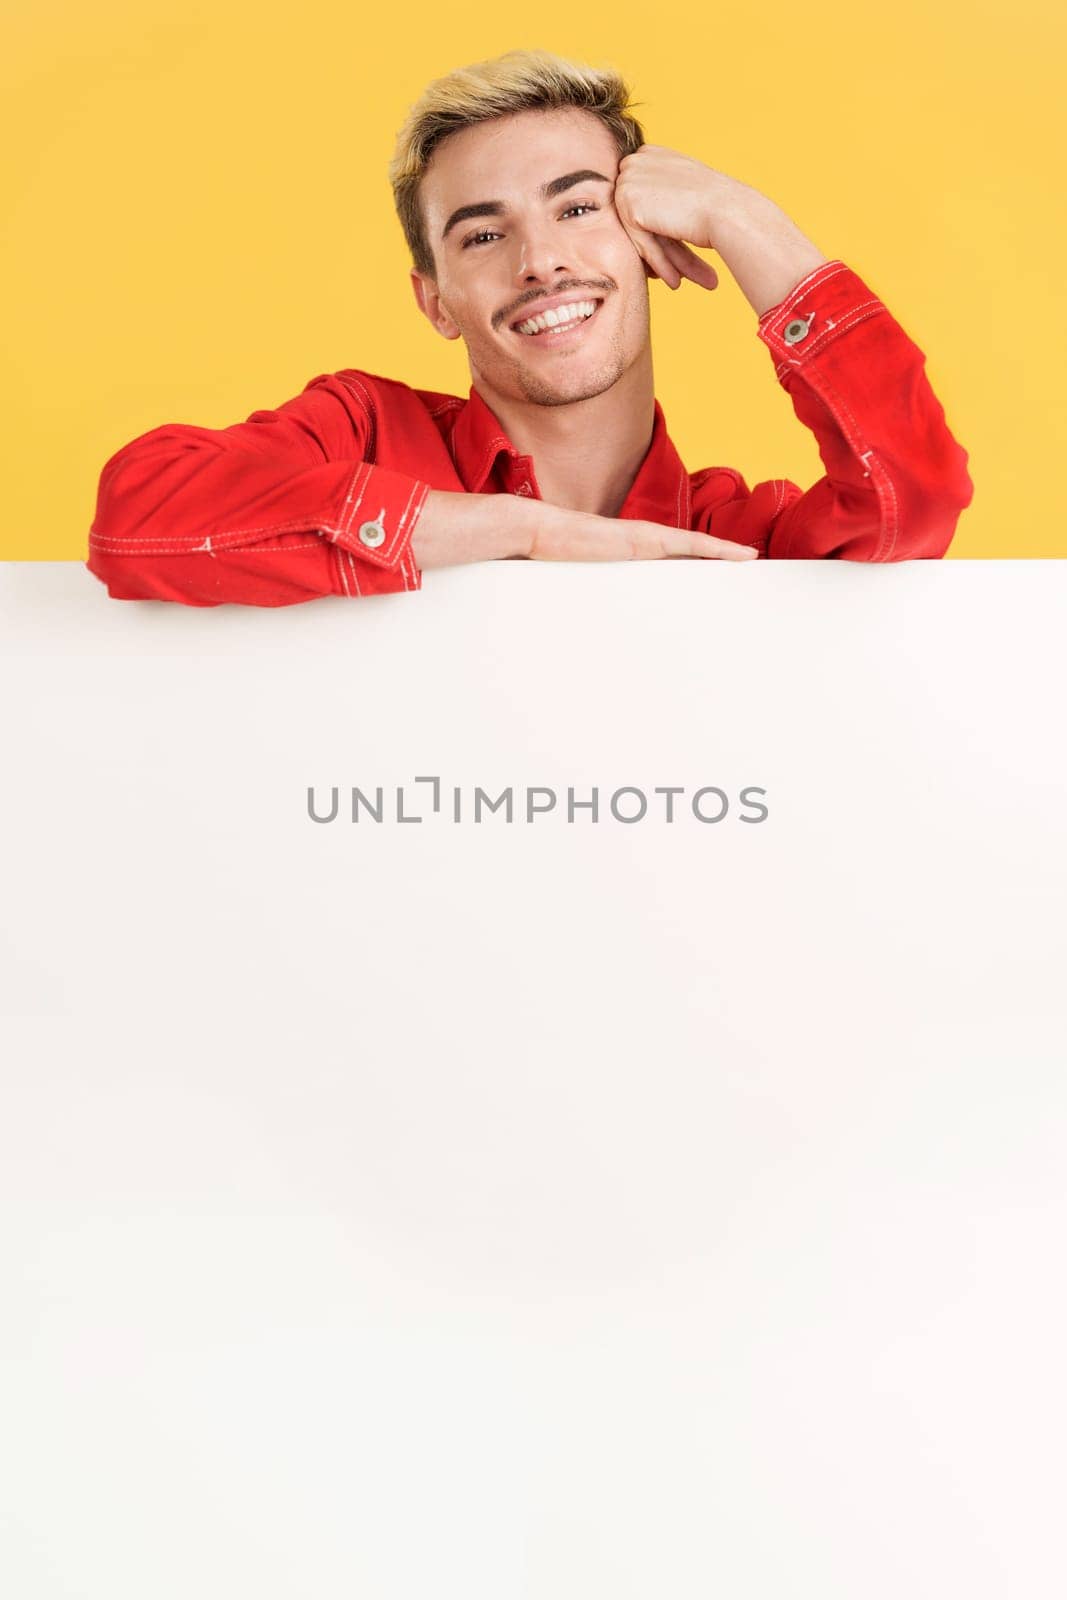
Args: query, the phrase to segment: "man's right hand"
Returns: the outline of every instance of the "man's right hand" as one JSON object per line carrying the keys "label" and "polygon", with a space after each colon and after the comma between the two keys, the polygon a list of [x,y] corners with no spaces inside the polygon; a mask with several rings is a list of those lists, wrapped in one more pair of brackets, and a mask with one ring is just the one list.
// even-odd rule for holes
{"label": "man's right hand", "polygon": [[646,521],[605,517],[507,494],[471,495],[460,492],[431,490],[427,495],[411,539],[412,555],[422,570],[477,561],[512,558],[554,561],[623,561],[680,558],[750,560],[759,556],[755,548],[697,532]]}

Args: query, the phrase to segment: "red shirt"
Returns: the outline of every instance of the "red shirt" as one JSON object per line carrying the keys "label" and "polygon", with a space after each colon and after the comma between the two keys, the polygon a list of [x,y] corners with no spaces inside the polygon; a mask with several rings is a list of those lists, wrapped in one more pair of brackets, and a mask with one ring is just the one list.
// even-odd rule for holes
{"label": "red shirt", "polygon": [[[291,400],[221,430],[174,422],[154,429],[123,446],[102,468],[87,565],[117,599],[166,599],[200,606],[230,602],[277,607],[331,594],[353,597],[422,587],[410,540],[429,489],[540,496],[533,457],[520,454],[473,385],[465,398],[420,389],[358,369],[316,376]],[[924,355],[858,275],[837,259],[818,266],[756,325],[799,420],[813,432],[827,473],[805,492],[785,478],[761,481],[750,490],[739,472],[726,466],[686,470],[668,434],[663,410],[655,401],[653,438],[618,516],[702,531],[756,547],[766,558],[837,558],[879,562],[943,556],[973,492],[965,452],[952,436],[924,372]]]}

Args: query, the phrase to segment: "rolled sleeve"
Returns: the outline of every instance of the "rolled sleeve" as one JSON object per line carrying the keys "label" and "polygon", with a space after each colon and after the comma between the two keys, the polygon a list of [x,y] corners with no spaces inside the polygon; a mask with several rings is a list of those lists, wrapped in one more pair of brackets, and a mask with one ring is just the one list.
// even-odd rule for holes
{"label": "rolled sleeve", "polygon": [[802,366],[859,323],[880,314],[888,314],[884,304],[852,269],[838,259],[821,264],[799,282],[784,300],[764,313],[758,321],[758,335],[778,361],[794,368]]}
{"label": "rolled sleeve", "polygon": [[814,434],[827,475],[802,495],[789,487],[773,520],[767,554],[794,558],[827,557],[880,562],[944,556],[961,513],[974,495],[965,452],[947,426],[944,410],[926,378],[924,354],[867,284],[841,260],[831,260],[816,267],[758,321],[758,335],[774,359],[777,378],[790,397],[798,419]]}
{"label": "rolled sleeve", "polygon": [[335,524],[320,530],[331,542],[371,566],[391,571],[400,568],[410,554],[411,537],[430,489],[429,483],[393,469],[361,461],[355,468]]}

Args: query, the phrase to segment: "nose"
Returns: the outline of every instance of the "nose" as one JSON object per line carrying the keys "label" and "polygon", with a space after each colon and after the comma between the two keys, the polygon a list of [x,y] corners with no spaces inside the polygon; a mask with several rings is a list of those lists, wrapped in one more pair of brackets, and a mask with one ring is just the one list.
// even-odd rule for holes
{"label": "nose", "polygon": [[515,275],[517,283],[527,287],[537,282],[550,280],[556,273],[571,271],[568,260],[562,256],[561,241],[558,230],[553,230],[549,225],[532,223],[516,231]]}

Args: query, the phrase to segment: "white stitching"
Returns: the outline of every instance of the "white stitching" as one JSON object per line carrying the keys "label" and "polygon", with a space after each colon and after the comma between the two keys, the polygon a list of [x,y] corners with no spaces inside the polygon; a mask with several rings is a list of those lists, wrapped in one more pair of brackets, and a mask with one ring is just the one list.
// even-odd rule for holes
{"label": "white stitching", "polygon": [[399,525],[397,530],[398,536],[402,535],[408,516],[420,486],[417,481],[412,487],[407,503],[400,519]]}
{"label": "white stitching", "polygon": [[832,328],[832,335],[829,327],[819,331],[809,345],[805,340],[802,348],[792,347],[804,361],[809,359],[835,337],[840,336],[857,324],[880,311],[888,311],[880,300],[869,300],[856,307],[850,309],[848,315]]}
{"label": "white stitching", "polygon": [[[288,523],[265,525],[261,527],[236,530],[231,529],[212,535],[213,547],[217,549],[221,539],[239,537],[249,533],[277,533],[310,531],[307,517],[299,517]],[[168,538],[173,541],[198,538],[198,535],[184,535],[176,534],[139,537],[119,537],[90,531],[90,542],[116,544],[120,547],[147,543],[154,544],[161,538]],[[324,534],[337,532],[330,523],[315,524],[316,530]],[[184,553],[195,553],[197,546],[187,546]]]}
{"label": "white stitching", "polygon": [[356,483],[358,479],[361,467],[363,462],[357,464],[350,482],[347,495],[340,512],[338,533],[343,530],[345,523],[345,512],[353,495]]}
{"label": "white stitching", "polygon": [[[131,537],[104,535],[90,528],[88,544],[101,552],[152,555],[186,555],[205,552],[215,558],[218,548],[239,550],[245,548],[240,542],[251,535],[262,533],[279,538],[287,533],[308,531],[306,516],[285,522],[235,529],[228,529],[203,537],[199,534]],[[366,492],[371,476],[372,461],[364,459],[356,463],[336,525],[328,522],[317,527],[319,538],[296,545],[291,544],[263,547],[250,553],[269,554],[321,547],[323,539],[336,546],[349,531]],[[360,379],[351,375],[332,374],[343,386],[357,392],[365,408],[369,447],[375,439],[377,415],[373,399]],[[412,490],[402,517],[398,534],[402,532],[419,490],[417,483]],[[433,415],[462,408],[464,401],[451,396]],[[361,593],[355,567],[349,555],[349,567],[357,593]],[[423,485],[421,498],[413,508],[417,512],[429,490],[429,485]],[[338,550],[340,576],[345,582]],[[361,487],[358,496],[352,501],[358,483]],[[388,551],[381,554],[387,561]]]}
{"label": "white stitching", "polygon": [[777,491],[775,505],[772,515],[772,527],[777,520],[782,509],[785,496],[785,488],[786,480],[774,480],[777,484]]}
{"label": "white stitching", "polygon": [[[895,547],[899,530],[899,509],[894,485],[887,469],[870,446],[861,456],[858,449],[862,441],[859,428],[848,406],[824,373],[819,373],[820,384],[813,383],[809,374],[804,375],[812,388],[827,408],[844,435],[851,452],[861,460],[869,459],[878,502],[881,539],[874,561],[887,561]],[[820,385],[826,388],[840,407],[852,429],[851,438]],[[885,482],[880,482],[878,475],[873,470],[876,466],[881,473]],[[888,492],[889,504],[882,492],[883,487]]]}
{"label": "white stitching", "polygon": [[[250,554],[287,554],[296,550],[312,548],[323,548],[323,539],[315,539],[301,544],[274,546],[238,546],[230,547],[230,551],[238,552],[245,551]],[[152,541],[139,540],[135,541],[118,541],[99,536],[89,538],[91,544],[109,553],[120,553],[127,549],[129,542],[141,544]],[[146,551],[130,552],[135,555],[170,554],[179,554],[185,556],[204,552],[198,548],[166,546]]]}
{"label": "white stitching", "polygon": [[[786,357],[786,365],[795,367],[799,366],[819,352],[823,347],[859,323],[880,312],[889,313],[881,300],[864,301],[859,307],[851,308],[847,316],[830,328],[822,328],[809,343],[805,341],[786,348],[797,353]],[[779,335],[775,333],[774,338],[778,339]]]}
{"label": "white stitching", "polygon": [[[800,297],[807,291],[821,285],[841,272],[850,270],[846,264],[835,260],[830,262],[822,263],[796,284],[786,297],[774,307],[770,307],[759,320],[763,322],[764,318],[770,318],[771,325],[780,312],[782,321],[787,320],[791,313],[790,308],[795,298]],[[820,273],[826,273],[824,277],[815,281]]]}
{"label": "white stitching", "polygon": [[341,536],[347,535],[352,525],[357,510],[364,498],[371,475],[371,462],[365,461],[360,464],[365,472],[360,488],[360,494],[353,504],[347,519],[342,523]]}
{"label": "white stitching", "polygon": [[410,557],[414,577],[415,562],[411,549],[411,541],[417,522],[430,491],[430,485],[426,483],[416,484],[416,489],[421,491],[411,510],[411,520],[408,531],[407,553]]}
{"label": "white stitching", "polygon": [[[125,550],[134,545],[152,545],[153,549],[136,552],[142,554],[191,554],[200,552],[204,545],[184,546],[173,544],[161,546],[158,537],[120,538],[89,532],[89,543],[102,549]],[[307,531],[307,517],[300,517],[289,523],[265,525],[259,527],[225,531],[211,536],[215,553],[223,540],[242,540],[249,534],[262,533],[272,536],[280,536],[288,531],[297,532]],[[332,543],[337,544],[348,530],[323,523],[316,530]],[[288,551],[297,548],[309,548],[322,541],[315,540],[300,546],[272,547]],[[171,540],[196,539],[200,535],[169,535]],[[372,464],[362,462],[357,465],[357,473],[365,468],[369,474]],[[242,544],[230,544],[226,549],[244,549]],[[429,485],[424,485],[424,495],[429,492]],[[365,486],[358,499],[363,498]]]}
{"label": "white stitching", "polygon": [[364,446],[367,453],[365,459],[373,459],[376,453],[377,417],[377,410],[374,400],[361,380],[354,375],[347,375],[339,380],[351,389],[358,391],[358,396],[363,402],[368,429],[368,436]]}

